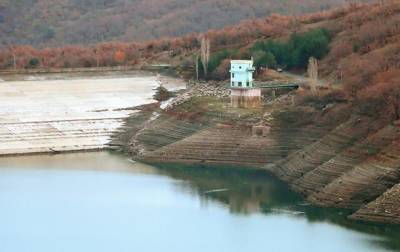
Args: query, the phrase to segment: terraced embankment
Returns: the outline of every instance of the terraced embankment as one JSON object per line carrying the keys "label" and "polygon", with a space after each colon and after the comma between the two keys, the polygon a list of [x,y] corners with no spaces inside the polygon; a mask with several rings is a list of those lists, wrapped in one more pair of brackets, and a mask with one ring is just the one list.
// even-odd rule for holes
{"label": "terraced embankment", "polygon": [[[130,117],[132,122],[141,121],[133,119],[137,116],[147,114],[147,121],[140,123],[143,127],[139,129],[135,128],[138,123],[132,123],[134,130],[130,133],[130,137],[125,146],[118,135],[113,142],[119,144],[138,159],[147,162],[173,162],[230,164],[261,167],[266,164],[274,162],[285,157],[290,153],[317,140],[331,129],[335,127],[337,123],[347,118],[346,113],[337,113],[335,109],[322,115],[317,113],[312,109],[288,110],[284,109],[291,104],[291,96],[285,96],[272,102],[269,106],[258,109],[240,109],[231,107],[226,95],[217,88],[214,93],[210,92],[210,88],[201,86],[208,92],[196,91],[187,91],[192,94],[181,104],[176,105],[171,109],[148,112],[143,111]],[[255,135],[252,127],[263,125],[269,130],[268,136]],[[276,113],[276,108],[282,108],[283,112]],[[198,97],[196,92],[200,92],[206,96]],[[187,97],[184,93],[181,97]],[[289,124],[285,121],[294,122]],[[335,121],[331,121],[336,116]]]}
{"label": "terraced embankment", "polygon": [[277,162],[272,170],[277,176],[291,185],[293,189],[303,194],[311,202],[318,205],[330,207],[349,208],[358,211],[350,218],[368,221],[377,221],[393,223],[398,223],[400,216],[398,211],[394,210],[399,200],[394,195],[400,196],[394,186],[400,182],[400,149],[399,145],[400,135],[400,128],[398,123],[391,124],[371,118],[353,118],[338,127],[318,141],[291,155],[287,159]]}
{"label": "terraced embankment", "polygon": [[381,196],[372,202],[364,206],[355,213],[349,217],[354,220],[371,221],[385,223],[389,223],[400,224],[400,184],[397,184],[388,190]]}
{"label": "terraced embankment", "polygon": [[[152,102],[153,88],[159,84],[160,79],[154,75],[138,75],[134,74],[122,76],[107,76],[85,77],[62,75],[53,80],[46,75],[42,76],[24,76],[29,80],[21,81],[4,81],[0,83],[0,155],[10,155],[38,153],[90,150],[102,149],[106,147],[112,135],[121,130],[126,118],[135,111],[132,107]],[[184,87],[184,82],[178,80],[171,86],[176,87]]]}
{"label": "terraced embankment", "polygon": [[251,130],[245,128],[235,127],[228,125],[220,125],[206,129],[174,143],[144,155],[144,160],[155,162],[177,162],[200,163],[219,163],[232,164],[246,166],[259,166],[269,161],[267,153],[273,144],[271,139],[257,136],[252,136]]}
{"label": "terraced embankment", "polygon": [[[323,206],[349,208],[356,212],[351,218],[361,220],[397,223],[400,216],[396,208],[398,204],[398,184],[400,180],[400,124],[391,123],[373,118],[352,114],[347,103],[337,103],[322,110],[306,104],[297,104],[293,107],[291,93],[269,102],[262,109],[242,109],[232,108],[227,99],[207,94],[210,96],[189,97],[167,111],[157,110],[147,114],[147,120],[131,134],[129,145],[125,146],[137,159],[152,163],[175,163],[224,164],[267,169],[286,182],[295,190],[301,193],[312,203]],[[263,125],[269,130],[267,135],[254,134],[253,128]]]}
{"label": "terraced embankment", "polygon": [[199,129],[188,136],[143,155],[143,160],[150,162],[178,162],[193,163],[226,164],[244,166],[261,167],[284,158],[290,153],[297,150],[303,146],[311,143],[326,133],[327,128],[320,127],[313,125],[282,125],[281,119],[270,120],[268,135],[264,136],[254,133],[253,126],[259,125],[263,121],[263,117],[259,117],[255,122],[249,118],[239,118],[227,120],[220,119],[218,123],[208,123],[204,129]]}
{"label": "terraced embankment", "polygon": [[392,125],[389,125],[379,130],[366,139],[357,142],[350,147],[339,153],[332,158],[308,172],[293,182],[293,187],[305,195],[310,195],[321,190],[325,186],[345,173],[349,171],[365,160],[381,151],[381,149],[391,143],[398,132],[398,128]]}

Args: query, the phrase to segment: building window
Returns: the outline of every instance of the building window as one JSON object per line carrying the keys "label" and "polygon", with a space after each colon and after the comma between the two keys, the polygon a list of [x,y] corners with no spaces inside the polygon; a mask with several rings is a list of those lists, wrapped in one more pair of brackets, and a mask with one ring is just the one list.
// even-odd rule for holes
{"label": "building window", "polygon": [[235,76],[234,72],[233,74],[232,72],[232,78],[236,77]]}
{"label": "building window", "polygon": [[241,87],[242,87],[242,82],[238,82],[238,86]]}
{"label": "building window", "polygon": [[248,80],[246,84],[248,88],[250,85],[249,81]]}
{"label": "building window", "polygon": [[240,69],[243,67],[239,66],[239,70]]}

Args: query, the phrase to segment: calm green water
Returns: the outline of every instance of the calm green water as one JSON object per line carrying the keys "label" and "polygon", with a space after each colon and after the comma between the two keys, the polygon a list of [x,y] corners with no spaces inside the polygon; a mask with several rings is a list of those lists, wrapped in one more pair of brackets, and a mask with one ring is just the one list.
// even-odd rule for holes
{"label": "calm green water", "polygon": [[101,153],[70,154],[51,156],[0,158],[0,252],[80,252],[171,251],[176,252],[199,251],[319,251],[392,251],[400,248],[400,230],[394,227],[366,225],[347,222],[342,211],[317,209],[306,204],[297,195],[290,192],[285,185],[261,172],[245,172],[237,170],[172,167],[159,168],[131,162],[125,157],[102,152]]}

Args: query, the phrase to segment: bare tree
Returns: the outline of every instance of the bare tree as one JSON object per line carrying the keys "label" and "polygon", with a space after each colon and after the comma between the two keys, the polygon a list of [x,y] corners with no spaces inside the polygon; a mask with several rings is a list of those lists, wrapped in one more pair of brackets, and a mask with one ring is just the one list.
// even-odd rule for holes
{"label": "bare tree", "polygon": [[16,70],[17,68],[17,57],[15,49],[15,46],[10,43],[11,42],[6,41],[2,41],[1,43],[2,47],[3,47],[7,48],[10,53],[12,57],[13,63],[12,61],[13,65],[13,69]]}
{"label": "bare tree", "polygon": [[97,48],[93,48],[95,49],[93,50],[96,58],[96,67],[99,67],[100,63],[99,65],[99,50]]}
{"label": "bare tree", "polygon": [[309,85],[311,89],[312,93],[315,93],[318,80],[318,60],[313,57],[312,56],[309,60],[308,69]]}
{"label": "bare tree", "polygon": [[16,54],[14,48],[15,47],[10,46],[9,49],[12,55],[13,59],[13,69],[16,70],[17,68],[17,59]]}
{"label": "bare tree", "polygon": [[196,74],[196,80],[199,80],[199,56],[200,55],[196,54],[195,62]]}
{"label": "bare tree", "polygon": [[206,36],[202,36],[201,39],[201,46],[200,51],[201,55],[201,60],[203,67],[205,78],[207,78],[208,74],[208,66],[210,54],[210,40]]}

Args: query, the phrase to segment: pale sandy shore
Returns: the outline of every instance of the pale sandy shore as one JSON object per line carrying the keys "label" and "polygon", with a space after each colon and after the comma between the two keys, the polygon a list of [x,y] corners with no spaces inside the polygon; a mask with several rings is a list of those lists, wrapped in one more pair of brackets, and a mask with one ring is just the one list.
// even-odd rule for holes
{"label": "pale sandy shore", "polygon": [[[153,102],[152,97],[155,87],[160,83],[160,78],[154,75],[144,76],[127,75],[119,76],[101,76],[89,77],[85,76],[70,78],[66,74],[65,78],[49,79],[45,76],[28,77],[21,81],[0,81],[0,155],[11,155],[56,152],[89,150],[102,149],[106,147],[111,135],[123,125],[124,118],[133,112],[132,107]],[[162,78],[166,86],[170,88],[184,88],[184,82],[168,78]]]}

